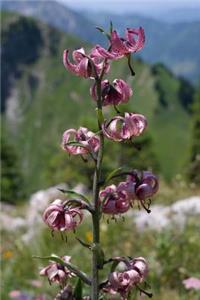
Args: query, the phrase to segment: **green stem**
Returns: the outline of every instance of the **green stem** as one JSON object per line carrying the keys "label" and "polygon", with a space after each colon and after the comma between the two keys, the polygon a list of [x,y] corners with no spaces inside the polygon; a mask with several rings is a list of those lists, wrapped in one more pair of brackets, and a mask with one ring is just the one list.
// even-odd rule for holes
{"label": "green stem", "polygon": [[[100,219],[99,196],[100,184],[101,174],[101,170],[103,157],[104,145],[104,138],[103,134],[101,130],[101,124],[102,120],[98,117],[98,125],[100,132],[100,146],[97,158],[94,175],[93,182],[93,199],[94,211],[92,215],[93,229],[93,244],[95,245],[99,245],[100,243]],[[92,256],[92,278],[91,299],[94,300],[98,300],[99,296],[99,281],[98,258],[98,254],[97,247],[94,247],[94,248]],[[102,115],[102,111],[101,90],[101,78],[99,77],[95,79],[96,81],[96,85],[98,98],[97,102],[98,116],[103,116]]]}

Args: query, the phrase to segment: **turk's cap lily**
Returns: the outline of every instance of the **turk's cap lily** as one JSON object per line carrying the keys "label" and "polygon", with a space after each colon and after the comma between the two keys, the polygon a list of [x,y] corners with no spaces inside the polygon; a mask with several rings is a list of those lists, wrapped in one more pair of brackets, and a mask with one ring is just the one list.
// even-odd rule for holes
{"label": "turk's cap lily", "polygon": [[142,174],[140,181],[137,184],[136,191],[136,195],[139,200],[143,200],[143,199],[151,197],[158,191],[159,187],[159,183],[158,179],[155,175],[148,171],[143,171]]}
{"label": "turk's cap lily", "polygon": [[56,199],[53,203],[50,204],[44,212],[43,215],[43,219],[46,224],[53,230],[58,231],[64,231],[73,230],[82,222],[83,218],[83,214],[80,208],[78,207],[69,207],[64,205],[60,199]]}
{"label": "turk's cap lily", "polygon": [[[102,104],[103,106],[112,105],[117,105],[121,103],[127,103],[129,99],[132,95],[133,94],[132,90],[129,86],[124,80],[120,79],[115,79],[111,85],[108,80],[103,80],[101,83],[102,100]],[[96,83],[90,88],[90,93],[94,100],[97,101],[98,95],[97,97]]]}
{"label": "turk's cap lily", "polygon": [[97,75],[100,75],[101,72],[104,71],[104,73],[108,73],[110,66],[108,62],[104,62],[103,58],[99,55],[95,48],[92,49],[90,54],[87,56],[83,47],[79,49],[75,50],[72,52],[72,56],[74,63],[71,63],[68,57],[69,53],[68,49],[64,51],[63,56],[63,63],[66,69],[71,72],[78,76],[80,76],[86,78],[93,78]]}
{"label": "turk's cap lily", "polygon": [[125,112],[124,117],[120,116],[116,116],[114,117],[109,121],[107,121],[102,124],[102,129],[105,136],[109,139],[111,139],[115,141],[119,141],[128,140],[134,137],[140,136],[143,133],[147,126],[147,121],[146,119],[143,115],[139,114]]}
{"label": "turk's cap lily", "polygon": [[130,202],[128,198],[128,196],[126,192],[119,189],[118,188],[115,184],[108,186],[103,190],[101,191],[99,195],[100,197],[100,201],[102,204],[102,209],[103,213],[112,215],[121,214],[127,212],[130,207]]}
{"label": "turk's cap lily", "polygon": [[[43,276],[47,276],[50,283],[57,283],[61,285],[61,286],[65,286],[68,279],[75,275],[66,267],[58,263],[53,262],[51,263],[40,271],[40,275]],[[71,257],[69,256],[65,256],[61,258],[67,263],[70,261]]]}
{"label": "turk's cap lily", "polygon": [[[126,265],[125,270],[121,272],[115,271],[111,273],[110,274],[108,278],[108,282],[103,291],[112,294],[120,293],[121,299],[127,299],[127,297],[131,289],[138,284],[143,283],[148,273],[148,265],[146,261],[143,257],[139,257],[128,261],[121,257],[121,261]],[[120,261],[119,257],[116,261]]]}
{"label": "turk's cap lily", "polygon": [[[97,152],[99,149],[100,144],[100,140],[98,136],[84,127],[81,127],[77,130],[73,129],[69,129],[64,132],[61,146],[63,150],[64,150],[70,154],[77,155],[82,155],[86,154],[90,152]],[[70,142],[73,142],[81,144],[80,146],[72,145],[70,145]]]}
{"label": "turk's cap lily", "polygon": [[96,45],[96,50],[98,54],[102,57],[107,59],[114,60],[119,59],[126,55],[140,51],[143,47],[145,42],[145,37],[144,30],[141,26],[137,29],[132,28],[127,28],[125,34],[125,38],[120,38],[117,32],[118,31],[113,31],[111,35],[110,42],[110,46],[109,50],[104,49],[104,48],[99,45]]}

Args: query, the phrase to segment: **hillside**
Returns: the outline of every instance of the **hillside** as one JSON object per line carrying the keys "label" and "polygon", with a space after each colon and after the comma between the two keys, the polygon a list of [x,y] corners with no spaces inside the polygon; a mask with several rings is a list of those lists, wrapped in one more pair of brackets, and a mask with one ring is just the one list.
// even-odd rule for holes
{"label": "hillside", "polygon": [[142,58],[149,63],[155,63],[159,62],[163,63],[177,75],[184,77],[195,83],[199,80],[200,74],[200,56],[199,52],[200,44],[198,37],[200,29],[200,21],[183,22],[178,22],[170,24],[163,21],[158,21],[147,17],[130,14],[120,15],[108,14],[100,12],[97,13],[89,11],[85,14],[76,12],[56,1],[14,1],[11,0],[7,1],[2,1],[2,9],[17,12],[26,16],[32,16],[62,31],[73,34],[86,41],[91,42],[102,42],[103,40],[101,35],[95,31],[95,25],[103,25],[106,29],[111,19],[115,26],[120,31],[124,31],[125,27],[143,26],[147,37],[145,49],[140,54]]}
{"label": "hillside", "polygon": [[[2,71],[2,78],[7,75],[8,85],[2,80],[2,87],[5,92],[3,118],[7,139],[11,139],[15,145],[20,158],[20,165],[26,181],[25,185],[28,192],[64,181],[73,183],[78,181],[89,182],[91,165],[87,166],[79,159],[70,159],[59,147],[63,130],[76,126],[88,126],[96,131],[96,125],[94,121],[94,103],[89,96],[90,81],[81,79],[67,72],[62,65],[62,53],[65,48],[73,49],[83,45],[81,41],[69,35],[64,34],[46,25],[31,18],[5,13],[2,17],[3,24],[2,35],[2,61],[9,65],[11,56],[16,72],[12,71],[7,72],[3,66]],[[163,65],[150,66],[140,60],[134,60],[134,66],[136,77],[130,77],[128,68],[123,61],[114,63],[113,70],[114,78],[124,78],[133,87],[134,95],[128,106],[132,111],[137,111],[146,115],[149,122],[148,131],[141,142],[144,147],[140,154],[144,161],[143,167],[150,167],[159,165],[161,175],[170,180],[178,173],[183,171],[189,152],[190,116],[188,107],[192,101],[193,91],[191,85],[184,81],[184,83],[175,77]],[[108,147],[108,154],[105,159],[106,163],[105,169],[116,167],[120,160],[135,167],[137,163],[136,158],[138,154],[131,147],[126,158],[126,149],[115,144]],[[34,36],[30,42],[30,32],[37,32]],[[116,162],[112,159],[114,149],[116,154]],[[126,109],[126,105],[121,107],[122,111]],[[20,45],[27,45],[21,48]]]}

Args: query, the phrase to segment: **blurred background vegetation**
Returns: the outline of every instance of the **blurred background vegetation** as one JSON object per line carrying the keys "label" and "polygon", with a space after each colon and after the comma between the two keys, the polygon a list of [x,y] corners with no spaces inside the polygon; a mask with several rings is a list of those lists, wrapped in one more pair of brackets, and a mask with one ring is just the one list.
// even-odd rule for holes
{"label": "blurred background vegetation", "polygon": [[[91,19],[86,12],[81,14],[73,11],[55,1],[8,1],[3,1],[2,5],[1,18],[1,56],[2,60],[1,73],[1,117],[2,121],[1,152],[2,167],[1,198],[4,203],[16,205],[16,215],[24,211],[31,193],[65,181],[71,188],[81,182],[91,189],[93,168],[92,162],[85,163],[79,158],[70,157],[60,149],[62,134],[66,128],[85,126],[96,132],[95,111],[95,104],[90,98],[89,91],[92,81],[78,78],[67,72],[62,65],[62,55],[64,48],[74,49],[82,46],[89,50],[93,42],[104,42],[102,37],[94,28],[94,21],[100,23],[95,25],[107,25],[111,17],[120,33],[127,27],[143,26],[147,36],[146,49],[141,52],[141,56],[133,56],[135,77],[131,77],[125,60],[113,62],[110,80],[121,77],[133,87],[133,97],[127,105],[121,105],[120,111],[128,110],[144,114],[148,120],[148,129],[142,137],[135,139],[135,145],[106,142],[106,152],[103,166],[105,174],[121,165],[141,169],[149,169],[159,175],[162,187],[157,202],[167,204],[186,196],[200,194],[200,95],[199,78],[200,60],[198,35],[200,31],[200,21],[170,25],[143,17],[134,16],[121,19],[114,15],[93,14]],[[191,219],[188,223],[183,235],[175,229],[161,233],[149,232],[142,235],[134,229],[130,221],[116,225],[106,226],[107,230],[103,235],[103,242],[109,253],[116,251],[116,256],[124,250],[129,254],[149,256],[154,268],[149,279],[155,291],[155,299],[199,299],[195,292],[186,293],[180,281],[188,275],[199,275],[197,270],[200,247],[197,231],[199,226],[197,220]],[[4,244],[3,249],[3,268],[6,281],[3,293],[3,299],[8,299],[8,291],[20,288],[34,291],[27,280],[37,276],[38,263],[32,260],[31,255],[36,254],[46,255],[57,250],[46,231],[40,233],[30,246],[22,245],[14,234],[7,237],[7,233],[3,231]],[[80,250],[72,237],[66,246],[76,257]],[[83,234],[90,231],[88,222],[80,229]],[[105,108],[105,116],[114,115],[112,108]],[[78,257],[77,262],[87,269],[84,263],[85,259]],[[52,296],[50,289],[46,286],[41,288]],[[11,253],[10,257],[5,255],[6,248]],[[181,178],[182,185],[176,181]],[[117,232],[121,233],[120,242]],[[128,241],[125,246],[121,241]],[[88,255],[83,250],[83,257]],[[60,254],[64,254],[60,248]]]}

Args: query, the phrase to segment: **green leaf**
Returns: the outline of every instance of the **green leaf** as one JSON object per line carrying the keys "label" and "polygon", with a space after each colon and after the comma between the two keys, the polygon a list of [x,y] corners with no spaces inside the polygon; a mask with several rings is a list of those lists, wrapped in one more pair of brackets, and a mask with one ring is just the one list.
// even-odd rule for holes
{"label": "green leaf", "polygon": [[114,176],[118,173],[123,170],[123,167],[119,167],[121,168],[118,168],[110,172],[106,178],[105,182],[107,182]]}
{"label": "green leaf", "polygon": [[113,24],[111,20],[110,22],[110,34],[112,34],[113,30]]}
{"label": "green leaf", "polygon": [[86,248],[91,250],[91,245],[88,244],[83,241],[77,237],[75,238],[78,240],[80,244]]}
{"label": "green leaf", "polygon": [[82,298],[82,281],[79,277],[74,291],[74,296],[76,300],[81,300]]}
{"label": "green leaf", "polygon": [[54,254],[53,254],[50,256],[43,257],[37,256],[33,256],[33,258],[43,259],[56,262],[66,267],[72,272],[76,275],[83,281],[87,284],[90,285],[91,285],[91,282],[87,275],[87,274],[83,273],[85,272],[80,271],[78,267],[74,265],[69,262],[62,261],[64,260],[58,256]]}
{"label": "green leaf", "polygon": [[88,198],[83,195],[72,190],[57,189],[66,195],[68,196],[77,197],[82,199],[89,203],[90,202]]}
{"label": "green leaf", "polygon": [[111,273],[114,272],[116,268],[119,263],[119,261],[115,261],[117,260],[113,261],[113,263],[112,263],[110,271]]}
{"label": "green leaf", "polygon": [[96,26],[96,29],[101,32],[104,33],[105,33],[104,29],[102,27]]}

